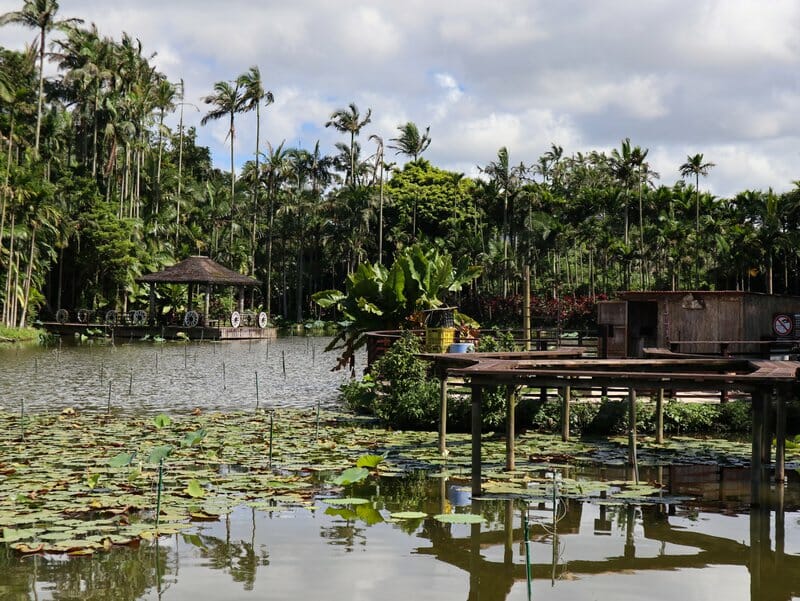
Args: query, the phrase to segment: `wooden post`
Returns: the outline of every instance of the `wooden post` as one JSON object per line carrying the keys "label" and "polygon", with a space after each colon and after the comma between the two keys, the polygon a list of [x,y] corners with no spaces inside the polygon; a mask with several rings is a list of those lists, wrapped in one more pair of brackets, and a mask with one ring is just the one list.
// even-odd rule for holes
{"label": "wooden post", "polygon": [[239,289],[238,308],[238,312],[239,310],[240,314],[244,312],[244,304],[245,290],[243,286],[240,286]]}
{"label": "wooden post", "polygon": [[765,394],[761,391],[754,391],[751,396],[752,412],[752,435],[751,458],[751,506],[758,506],[760,503],[762,472],[763,429]]}
{"label": "wooden post", "polygon": [[530,352],[531,346],[531,336],[530,313],[531,296],[530,285],[530,266],[526,265],[524,268],[524,288],[523,311],[523,334],[525,341],[525,350]]}
{"label": "wooden post", "polygon": [[471,393],[472,401],[471,405],[472,457],[471,473],[472,483],[472,497],[479,497],[481,494],[481,427],[482,421],[481,416],[483,389],[481,385],[475,384],[471,384]]}
{"label": "wooden post", "polygon": [[772,424],[771,419],[772,399],[773,395],[771,390],[764,393],[761,444],[762,442],[761,453],[762,464],[765,469],[768,469],[771,463]]}
{"label": "wooden post", "polygon": [[634,472],[634,480],[638,485],[638,465],[636,449],[637,442],[636,429],[636,391],[631,388],[628,393],[629,425],[629,438],[628,461]]}
{"label": "wooden post", "polygon": [[570,437],[570,431],[569,427],[570,423],[570,413],[571,391],[571,386],[564,386],[562,394],[562,409],[561,413],[562,423],[562,441],[568,442]]}
{"label": "wooden post", "polygon": [[193,310],[194,296],[194,283],[189,283],[188,286],[188,309],[189,311]]}
{"label": "wooden post", "polygon": [[155,287],[155,283],[151,282],[149,284],[149,322],[152,326],[156,321],[156,315],[155,306],[156,300]]}
{"label": "wooden post", "polygon": [[506,392],[506,471],[511,471],[515,470],[515,409],[517,397],[517,391],[513,385],[508,385]]}
{"label": "wooden post", "polygon": [[204,317],[203,322],[204,326],[207,326],[209,318],[210,308],[210,304],[211,288],[212,286],[209,282],[206,287],[204,309]]}
{"label": "wooden post", "polygon": [[664,388],[659,388],[656,404],[656,444],[663,444],[663,412],[664,392]]}
{"label": "wooden post", "polygon": [[[785,450],[786,428],[786,420],[785,407],[786,393],[783,389],[779,389],[777,395],[776,401],[775,422],[776,441],[775,460],[775,478],[776,482],[781,483],[785,481]],[[778,488],[783,488],[780,483]]]}
{"label": "wooden post", "polygon": [[444,456],[446,453],[446,438],[447,416],[447,396],[448,386],[446,368],[440,376],[440,413],[439,436],[439,453]]}

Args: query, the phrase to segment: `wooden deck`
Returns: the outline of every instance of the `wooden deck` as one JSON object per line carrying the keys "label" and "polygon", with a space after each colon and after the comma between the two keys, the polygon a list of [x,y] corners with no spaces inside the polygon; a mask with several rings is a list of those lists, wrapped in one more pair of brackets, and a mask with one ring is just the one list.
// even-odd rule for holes
{"label": "wooden deck", "polygon": [[472,492],[474,497],[481,496],[481,433],[483,392],[485,387],[508,386],[507,405],[507,448],[506,469],[514,470],[514,408],[519,387],[536,388],[545,393],[552,387],[561,391],[562,405],[562,439],[569,440],[569,412],[572,389],[622,388],[628,389],[629,423],[633,425],[629,433],[629,463],[636,469],[636,390],[659,391],[659,412],[665,389],[673,391],[719,391],[737,390],[748,395],[753,405],[751,468],[752,504],[759,505],[771,458],[773,433],[775,437],[775,480],[782,481],[785,477],[785,400],[800,391],[800,362],[717,358],[611,359],[588,359],[556,357],[550,352],[513,353],[504,355],[491,353],[424,355],[426,359],[433,361],[442,380],[442,411],[440,419],[440,451],[445,451],[447,386],[448,377],[459,378],[469,384],[472,406]]}
{"label": "wooden deck", "polygon": [[102,330],[106,336],[121,340],[128,339],[137,340],[147,336],[151,338],[158,337],[166,339],[179,339],[185,335],[192,340],[229,340],[252,339],[271,339],[276,337],[277,329],[272,327],[262,328],[257,327],[241,326],[237,328],[218,326],[213,327],[203,326],[197,326],[190,328],[175,325],[139,326],[124,324],[116,325],[46,322],[41,325],[49,332],[61,336],[73,336],[87,333],[87,330]]}

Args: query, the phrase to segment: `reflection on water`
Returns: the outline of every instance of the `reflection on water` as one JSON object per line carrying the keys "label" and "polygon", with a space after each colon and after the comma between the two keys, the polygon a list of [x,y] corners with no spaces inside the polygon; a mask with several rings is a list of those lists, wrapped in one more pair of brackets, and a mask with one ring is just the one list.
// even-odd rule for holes
{"label": "reflection on water", "polygon": [[[710,599],[788,600],[800,595],[800,511],[786,499],[797,499],[800,482],[793,480],[786,489],[773,490],[771,506],[741,514],[730,503],[637,505],[543,499],[530,505],[510,500],[463,501],[451,482],[417,476],[355,486],[348,494],[370,500],[368,504],[340,508],[325,504],[263,512],[240,506],[224,521],[200,523],[194,530],[133,549],[119,549],[87,559],[20,557],[4,550],[0,555],[0,599],[306,599],[401,600],[414,599],[503,601],[528,599],[523,520],[530,522],[531,599]],[[431,517],[442,512],[480,512],[487,520],[482,524],[444,524]],[[426,511],[427,518],[392,522],[391,511]]]}
{"label": "reflection on water", "polygon": [[272,340],[176,343],[124,342],[97,341],[83,344],[64,343],[53,347],[0,345],[0,409],[17,411],[23,401],[27,410],[62,409],[66,407],[106,410],[110,385],[112,409],[139,412],[191,409],[241,409],[255,406],[258,377],[258,400],[262,406],[309,407],[319,402],[326,406],[335,402],[339,385],[350,375],[345,371],[331,372],[336,356],[323,350],[331,338],[288,336]]}

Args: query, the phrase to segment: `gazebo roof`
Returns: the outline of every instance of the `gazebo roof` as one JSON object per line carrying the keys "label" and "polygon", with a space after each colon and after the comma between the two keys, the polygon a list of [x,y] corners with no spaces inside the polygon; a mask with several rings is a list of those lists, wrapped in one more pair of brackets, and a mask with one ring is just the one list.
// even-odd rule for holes
{"label": "gazebo roof", "polygon": [[260,285],[260,281],[227,268],[207,257],[199,256],[192,256],[178,263],[159,272],[148,274],[138,278],[137,281],[148,283],[186,283],[211,284],[233,286],[253,286]]}

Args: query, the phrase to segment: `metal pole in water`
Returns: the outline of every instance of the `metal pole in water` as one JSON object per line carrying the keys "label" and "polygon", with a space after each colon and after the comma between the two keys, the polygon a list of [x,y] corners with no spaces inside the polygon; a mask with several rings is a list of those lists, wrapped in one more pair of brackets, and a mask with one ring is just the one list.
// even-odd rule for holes
{"label": "metal pole in water", "polygon": [[523,530],[524,536],[525,558],[527,589],[527,596],[529,601],[532,597],[532,588],[531,565],[530,550],[529,529],[528,518],[527,514],[528,510],[526,505],[525,511],[523,515]]}
{"label": "metal pole in water", "polygon": [[188,354],[188,346],[186,343],[184,346],[184,366],[185,370],[187,368]]}
{"label": "metal pole in water", "polygon": [[259,405],[259,388],[258,377],[258,373],[256,370],[255,375],[255,380],[256,402],[256,412],[258,411]]}
{"label": "metal pole in water", "polygon": [[226,390],[226,370],[225,363],[223,360],[222,364],[223,380],[223,390]]}
{"label": "metal pole in water", "polygon": [[35,368],[35,373],[38,374],[38,358],[35,358],[34,362]]}
{"label": "metal pole in water", "polygon": [[20,427],[21,439],[24,443],[25,436],[24,435],[24,399],[21,399],[20,423]]}
{"label": "metal pole in water", "polygon": [[274,410],[270,410],[270,420],[269,443],[269,468],[271,469],[272,465],[273,449],[273,426]]}
{"label": "metal pole in water", "polygon": [[285,350],[282,350],[282,367],[284,379],[286,376],[286,367],[285,354]]}
{"label": "metal pole in water", "polygon": [[111,402],[112,386],[112,382],[109,378],[108,389],[107,411],[107,415],[110,415]]}
{"label": "metal pole in water", "polygon": [[129,379],[129,389],[128,391],[129,397],[132,393],[132,384],[133,374],[131,369]]}
{"label": "metal pole in water", "polygon": [[163,473],[163,460],[163,456],[159,461],[157,493],[156,521],[156,531],[159,527],[160,513],[161,495],[162,491]]}
{"label": "metal pole in water", "polygon": [[321,401],[319,398],[317,402],[316,413],[316,430],[315,437],[318,441],[319,437],[319,433],[320,415],[320,407]]}
{"label": "metal pole in water", "polygon": [[158,355],[156,352],[155,357],[155,372],[157,375],[158,371]]}

